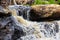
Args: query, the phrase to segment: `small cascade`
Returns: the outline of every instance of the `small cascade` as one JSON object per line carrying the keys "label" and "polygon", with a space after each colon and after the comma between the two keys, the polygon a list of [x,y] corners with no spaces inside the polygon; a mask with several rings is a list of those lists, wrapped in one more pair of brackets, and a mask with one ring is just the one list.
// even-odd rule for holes
{"label": "small cascade", "polygon": [[[9,36],[10,40],[12,39],[12,40],[60,40],[60,20],[59,21],[55,21],[55,20],[54,21],[48,21],[48,22],[47,21],[44,21],[44,22],[33,22],[33,21],[29,21],[29,17],[31,16],[29,15],[30,9],[32,8],[28,6],[22,6],[22,5],[19,6],[20,5],[10,6],[10,9],[16,9],[18,12],[17,15],[18,15],[23,18],[22,19],[24,19],[24,20],[19,19],[22,21],[22,23],[20,23],[17,21],[17,19],[15,19],[15,17],[12,16],[11,17],[5,17],[0,19],[0,21],[1,23],[0,23],[0,26],[2,27],[0,28],[1,33],[0,34],[1,36],[2,36],[2,38],[4,38],[4,39],[8,40],[8,36]],[[7,33],[7,31],[6,32],[4,30],[1,30],[1,28],[3,29],[6,29],[7,30],[8,29],[10,31],[9,34],[5,36],[5,34],[4,34],[4,37],[3,37],[3,35],[1,35],[3,33],[3,31],[6,33]],[[27,25],[23,25],[24,23],[23,22],[26,22]],[[9,26],[9,29],[8,29],[8,26]],[[5,28],[6,26],[7,28]],[[27,19],[25,20],[25,19]],[[11,34],[10,33],[11,32]],[[12,21],[12,22],[11,21]],[[1,26],[2,25],[2,26]],[[12,27],[13,27],[13,28]],[[12,32],[13,31],[13,32]]]}
{"label": "small cascade", "polygon": [[31,7],[29,6],[17,5],[12,5],[8,7],[11,9],[16,9],[17,13],[18,16],[22,16],[24,19],[29,20],[29,16],[31,16],[29,14]]}
{"label": "small cascade", "polygon": [[31,16],[29,14],[31,7],[27,6],[19,6],[20,11],[19,9],[19,15],[22,15],[23,18],[27,20],[29,20],[29,16]]}

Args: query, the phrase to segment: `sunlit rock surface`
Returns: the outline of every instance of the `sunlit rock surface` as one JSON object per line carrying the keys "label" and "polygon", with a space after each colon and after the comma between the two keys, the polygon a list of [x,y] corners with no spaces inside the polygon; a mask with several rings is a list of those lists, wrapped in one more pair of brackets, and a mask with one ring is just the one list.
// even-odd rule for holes
{"label": "sunlit rock surface", "polygon": [[33,4],[35,0],[15,0],[18,5],[23,4],[29,4],[29,5]]}

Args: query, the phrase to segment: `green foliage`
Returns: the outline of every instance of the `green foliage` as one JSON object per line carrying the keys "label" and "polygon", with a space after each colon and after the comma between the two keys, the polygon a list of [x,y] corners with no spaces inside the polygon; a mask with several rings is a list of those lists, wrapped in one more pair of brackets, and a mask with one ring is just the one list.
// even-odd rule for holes
{"label": "green foliage", "polygon": [[47,1],[39,0],[35,0],[34,4],[49,4],[49,2]]}
{"label": "green foliage", "polygon": [[56,1],[60,4],[60,0]]}
{"label": "green foliage", "polygon": [[35,0],[34,4],[41,4],[41,1],[43,0]]}
{"label": "green foliage", "polygon": [[[35,1],[32,5],[36,5],[43,4],[60,4],[60,0],[55,1],[57,0],[35,0]],[[29,5],[29,4],[25,4],[28,5]],[[31,5],[30,5],[30,6],[31,6]]]}
{"label": "green foliage", "polygon": [[47,0],[49,1],[45,0],[35,0],[34,4],[56,4],[60,3],[60,0],[56,0],[58,1],[54,0]]}

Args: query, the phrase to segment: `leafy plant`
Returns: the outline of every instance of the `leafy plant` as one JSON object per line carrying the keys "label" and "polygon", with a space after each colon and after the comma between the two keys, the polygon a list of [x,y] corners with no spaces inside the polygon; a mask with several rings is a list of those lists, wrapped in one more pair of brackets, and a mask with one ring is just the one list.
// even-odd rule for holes
{"label": "leafy plant", "polygon": [[56,1],[59,3],[57,4],[60,4],[60,0]]}
{"label": "leafy plant", "polygon": [[48,1],[40,0],[35,0],[34,4],[49,4],[49,2]]}
{"label": "leafy plant", "polygon": [[[34,4],[56,4],[58,3],[54,0],[35,0]],[[58,0],[59,2],[60,4],[60,0]]]}
{"label": "leafy plant", "polygon": [[[57,0],[34,0],[36,1],[32,4],[34,5],[45,4],[60,4],[60,0],[55,1]],[[28,3],[28,5],[29,5],[29,4]]]}
{"label": "leafy plant", "polygon": [[50,4],[56,4],[55,0],[48,0]]}

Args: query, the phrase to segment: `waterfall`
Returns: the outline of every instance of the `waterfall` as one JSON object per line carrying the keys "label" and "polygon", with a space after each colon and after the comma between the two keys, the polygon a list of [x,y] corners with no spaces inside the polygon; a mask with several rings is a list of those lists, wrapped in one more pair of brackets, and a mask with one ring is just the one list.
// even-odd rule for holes
{"label": "waterfall", "polygon": [[13,10],[11,9],[15,9],[17,11],[17,15],[20,16],[22,16],[24,19],[29,20],[29,15],[30,17],[29,13],[31,9],[32,8],[28,6],[18,5],[11,5],[10,4],[9,9]]}
{"label": "waterfall", "polygon": [[31,8],[29,6],[27,9],[27,19],[28,21],[30,16],[29,13]]}
{"label": "waterfall", "polygon": [[24,19],[29,20],[29,16],[31,16],[29,14],[31,7],[27,6],[22,6],[24,5],[20,6],[19,7],[19,12],[21,13],[19,13]]}
{"label": "waterfall", "polygon": [[[18,6],[17,10],[18,9],[18,11],[20,11],[21,15],[18,16],[22,17],[22,19],[24,19],[24,20],[19,19],[22,21],[22,23],[19,24],[18,22],[17,25],[20,25],[22,28],[24,33],[25,31],[26,35],[23,36],[19,38],[17,40],[60,40],[60,21],[50,21],[50,22],[33,22],[33,21],[29,21],[29,17],[30,15],[29,15],[30,7],[26,7],[26,6]],[[27,25],[23,25],[24,24],[23,22],[26,22],[25,24],[27,24]],[[13,8],[16,8],[16,7],[13,7]],[[21,24],[24,26],[21,26]],[[15,19],[16,22],[16,19]],[[25,20],[25,19],[27,19]],[[19,28],[18,28],[19,29]]]}

